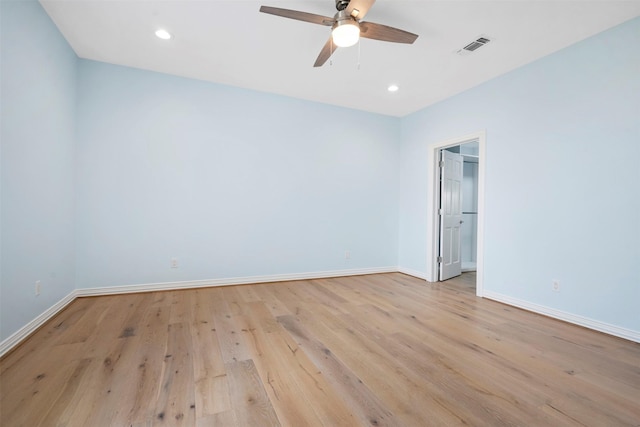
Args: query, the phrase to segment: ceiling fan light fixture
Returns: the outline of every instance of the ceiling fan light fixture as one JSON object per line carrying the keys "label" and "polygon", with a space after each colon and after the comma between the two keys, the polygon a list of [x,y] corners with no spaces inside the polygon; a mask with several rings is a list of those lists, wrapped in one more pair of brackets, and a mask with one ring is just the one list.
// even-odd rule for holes
{"label": "ceiling fan light fixture", "polygon": [[417,39],[418,35],[396,28],[370,22],[361,22],[376,0],[335,0],[337,12],[333,18],[306,12],[269,6],[260,6],[260,12],[305,22],[331,27],[331,35],[322,48],[313,66],[320,67],[331,57],[338,47],[348,47],[358,43],[360,36],[370,39],[396,43],[411,44]]}
{"label": "ceiling fan light fixture", "polygon": [[169,40],[171,37],[171,35],[167,30],[163,29],[158,29],[155,33],[156,36],[161,39],[165,40]]}
{"label": "ceiling fan light fixture", "polygon": [[332,36],[333,42],[336,46],[341,47],[347,47],[352,46],[358,42],[360,34],[360,29],[356,21],[350,19],[348,20],[337,21],[332,31]]}

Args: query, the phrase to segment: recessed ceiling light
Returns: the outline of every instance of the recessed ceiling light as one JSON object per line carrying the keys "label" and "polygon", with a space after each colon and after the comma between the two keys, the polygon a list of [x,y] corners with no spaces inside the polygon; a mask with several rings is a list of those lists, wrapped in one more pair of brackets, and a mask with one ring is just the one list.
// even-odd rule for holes
{"label": "recessed ceiling light", "polygon": [[399,86],[398,86],[394,84],[393,84],[389,86],[388,89],[389,92],[395,92],[399,90]]}
{"label": "recessed ceiling light", "polygon": [[156,36],[161,39],[166,40],[170,39],[171,38],[171,34],[167,31],[163,29],[158,29],[155,33]]}

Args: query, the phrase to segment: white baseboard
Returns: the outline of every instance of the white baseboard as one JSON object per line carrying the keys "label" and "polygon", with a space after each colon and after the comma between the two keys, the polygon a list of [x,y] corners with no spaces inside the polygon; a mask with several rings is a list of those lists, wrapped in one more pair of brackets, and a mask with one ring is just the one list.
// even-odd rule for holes
{"label": "white baseboard", "polygon": [[238,277],[192,281],[170,282],[106,287],[77,289],[78,297],[132,293],[195,288],[206,287],[212,287],[236,285],[274,282],[318,279],[323,278],[347,276],[372,274],[396,272],[398,271],[396,267],[378,267],[374,268],[351,269],[301,273],[255,276]]}
{"label": "white baseboard", "polygon": [[78,296],[75,290],[70,293],[38,316],[14,333],[1,342],[0,343],[0,357],[12,349],[26,338],[73,301]]}
{"label": "white baseboard", "polygon": [[[7,353],[74,300],[79,297],[145,292],[206,287],[302,280],[319,279],[323,278],[360,275],[398,272],[426,280],[426,274],[418,271],[402,267],[377,267],[371,268],[338,270],[303,273],[228,278],[218,279],[147,284],[78,289],[73,291],[13,334],[0,343],[0,357]],[[640,343],[640,332],[623,328],[580,316],[521,300],[497,293],[485,290],[483,297],[551,317],[632,341]]]}
{"label": "white baseboard", "polygon": [[574,314],[551,308],[515,298],[497,293],[485,290],[483,296],[486,298],[550,317],[591,329],[632,341],[640,343],[640,332],[624,328]]}
{"label": "white baseboard", "polygon": [[92,288],[76,289],[10,336],[0,343],[0,358],[11,350],[47,321],[78,297],[120,294],[181,289],[224,286],[246,284],[317,279],[335,277],[398,272],[397,267],[383,267],[339,270],[273,275],[240,277],[193,281],[171,282]]}
{"label": "white baseboard", "polygon": [[419,271],[403,267],[398,267],[396,271],[404,274],[408,275],[425,280],[427,280],[427,276],[426,273],[420,272]]}

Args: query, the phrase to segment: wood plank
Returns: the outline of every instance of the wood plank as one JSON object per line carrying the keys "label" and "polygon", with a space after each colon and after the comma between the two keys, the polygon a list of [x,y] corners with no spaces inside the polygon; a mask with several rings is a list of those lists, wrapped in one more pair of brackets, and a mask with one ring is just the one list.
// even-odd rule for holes
{"label": "wood plank", "polygon": [[107,300],[98,298],[84,298],[79,301],[78,307],[83,311],[76,312],[82,317],[77,318],[75,322],[71,319],[61,323],[64,325],[64,329],[60,328],[62,332],[56,341],[56,345],[77,343],[82,342],[86,342],[93,335],[95,335],[97,329],[110,305]]}
{"label": "wood plank", "polygon": [[230,398],[235,402],[234,409],[234,418],[237,426],[245,426],[249,427],[256,426],[266,427],[273,426],[280,426],[280,423],[270,402],[263,385],[252,360],[243,360],[226,363],[226,370],[229,374]]}
{"label": "wood plank", "polygon": [[171,313],[170,320],[171,324],[176,324],[186,322],[188,322],[190,318],[190,308],[188,302],[190,293],[187,291],[173,291],[169,293],[169,299],[171,302]]}
{"label": "wood plank", "polygon": [[234,410],[228,410],[230,411],[220,412],[212,415],[208,415],[198,418],[196,422],[196,427],[222,427],[237,426],[238,422],[235,417]]}
{"label": "wood plank", "polygon": [[[2,394],[2,400],[0,406],[0,426],[34,426],[47,424],[52,418],[46,418],[46,414],[58,410],[55,405],[66,389],[70,394],[77,390],[78,379],[87,367],[87,360],[71,361],[63,366],[59,366],[51,361],[42,366],[38,366],[36,370],[37,374],[26,378],[19,384],[19,388],[10,387],[3,381],[1,390]],[[60,360],[61,354],[50,353],[56,360]],[[66,387],[67,383],[71,383],[70,387]]]}
{"label": "wood plank", "polygon": [[198,350],[193,352],[193,364],[195,387],[196,418],[203,418],[223,412],[228,412],[232,409],[229,397],[229,389],[226,371],[219,344],[215,327],[214,315],[211,302],[215,297],[212,292],[198,290],[193,292],[190,304],[192,308],[191,335],[193,348]]}
{"label": "wood plank", "polygon": [[87,377],[86,373],[91,365],[94,361],[91,359],[82,359],[77,361],[73,372],[69,378],[65,381],[64,386],[60,389],[60,393],[57,399],[51,407],[44,415],[40,424],[48,424],[50,420],[55,420],[60,425],[67,425],[72,422],[71,418],[73,413],[72,409],[79,401],[83,389],[86,385]]}
{"label": "wood plank", "polygon": [[269,285],[268,282],[264,284],[256,285],[240,285],[234,287],[239,296],[241,297],[243,302],[263,302],[263,297],[259,290]]}
{"label": "wood plank", "polygon": [[197,426],[288,425],[330,426],[351,425],[541,425],[640,425],[640,345],[474,296],[473,273],[441,283],[430,283],[398,273],[374,275],[83,298],[74,301],[0,361],[0,425],[111,425],[134,426],[173,425]]}
{"label": "wood plank", "polygon": [[75,337],[75,329],[69,326],[74,325],[90,310],[94,301],[90,299],[80,299],[75,301],[57,314],[44,325],[36,331],[26,340],[10,352],[4,355],[0,361],[0,375],[4,376],[10,370],[14,370],[13,366],[20,363],[27,365],[37,364],[37,360],[41,358],[44,354],[40,349],[44,346],[51,347],[61,343],[65,343],[64,339],[66,330],[71,329],[70,335],[72,341],[78,342],[83,340]]}
{"label": "wood plank", "polygon": [[419,395],[420,387],[415,381],[415,376],[399,371],[397,362],[388,355],[384,349],[357,334],[346,324],[319,305],[310,309],[300,309],[297,316],[305,327],[325,345],[339,359],[345,363],[362,382],[384,401],[389,409],[404,425],[418,425],[424,420],[430,419],[432,423],[445,425],[460,422],[459,418],[447,411],[430,411],[424,400],[431,397]]}
{"label": "wood plank", "polygon": [[250,359],[251,355],[241,333],[242,329],[246,329],[242,316],[234,315],[232,310],[229,306],[220,289],[215,289],[213,297],[209,300],[209,304],[212,309],[216,335],[218,342],[222,358],[225,363]]}
{"label": "wood plank", "polygon": [[170,425],[184,425],[189,426],[195,424],[195,404],[193,366],[191,338],[188,323],[174,323],[169,325],[169,334],[165,357],[165,361],[160,378],[161,387],[156,398],[155,416],[158,423],[166,423]]}
{"label": "wood plank", "polygon": [[246,334],[256,371],[264,385],[267,395],[281,424],[290,426],[305,425],[319,425],[320,422],[312,408],[312,403],[304,396],[298,383],[294,380],[289,367],[276,351],[271,348],[271,338],[257,325],[248,319]]}
{"label": "wood plank", "polygon": [[341,361],[321,342],[313,337],[292,315],[278,317],[278,321],[288,331],[314,363],[324,374],[350,408],[361,425],[390,426],[401,425],[399,421],[377,396]]}
{"label": "wood plank", "polygon": [[127,416],[128,423],[148,423],[155,419],[156,412],[155,403],[160,391],[163,370],[168,352],[169,330],[171,311],[171,305],[155,304],[156,298],[153,299],[145,314],[138,332],[140,341],[139,348],[134,363],[137,368],[132,374],[133,376],[131,384],[135,391],[128,404],[131,408]]}
{"label": "wood plank", "polygon": [[267,284],[263,285],[254,285],[256,295],[259,295],[261,301],[265,304],[271,313],[274,317],[291,314],[289,310],[282,301],[279,300],[273,291],[277,288],[278,284]]}
{"label": "wood plank", "polygon": [[[353,415],[318,368],[297,345],[295,341],[273,317],[262,302],[248,303],[247,318],[248,332],[253,337],[251,341],[254,345],[254,361],[263,381],[269,384],[275,398],[273,403],[280,419],[284,424],[291,425],[353,426],[355,422]],[[287,398],[297,399],[298,403],[293,405],[287,402]],[[298,409],[306,407],[311,410],[302,412]],[[296,406],[298,411],[292,411]]]}

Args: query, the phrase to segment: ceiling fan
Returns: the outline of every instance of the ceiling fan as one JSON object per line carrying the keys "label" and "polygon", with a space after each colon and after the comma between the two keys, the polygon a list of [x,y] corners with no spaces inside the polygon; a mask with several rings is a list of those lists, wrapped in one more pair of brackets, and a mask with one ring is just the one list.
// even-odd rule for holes
{"label": "ceiling fan", "polygon": [[325,44],[315,62],[314,67],[321,67],[337,48],[351,46],[358,42],[359,37],[391,42],[412,44],[419,36],[403,30],[380,24],[369,22],[361,22],[376,0],[335,0],[337,12],[334,18],[305,12],[267,6],[261,6],[260,12],[312,23],[332,27],[331,35]]}

